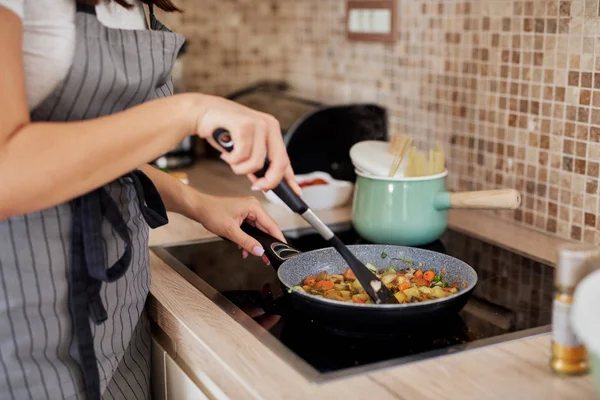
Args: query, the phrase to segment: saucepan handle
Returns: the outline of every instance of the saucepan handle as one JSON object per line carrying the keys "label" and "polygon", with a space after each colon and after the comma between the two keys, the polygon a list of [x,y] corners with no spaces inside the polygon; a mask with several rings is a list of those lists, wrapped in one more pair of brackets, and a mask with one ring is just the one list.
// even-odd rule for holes
{"label": "saucepan handle", "polygon": [[287,244],[282,242],[259,229],[245,222],[241,226],[241,228],[244,232],[258,241],[265,250],[265,254],[271,263],[272,266],[276,269],[287,260],[301,253],[300,251]]}
{"label": "saucepan handle", "polygon": [[[300,215],[304,214],[308,210],[308,206],[293,190],[286,181],[281,181],[277,187],[272,190],[292,211]],[[220,128],[213,133],[213,140],[224,150],[228,152],[233,151],[234,145],[230,132],[224,129]],[[270,163],[269,159],[265,159],[264,165],[262,169],[253,173],[256,177],[260,178],[264,177],[269,167]]]}
{"label": "saucepan handle", "polygon": [[436,208],[441,209],[519,209],[522,199],[520,192],[512,189],[501,189],[499,190],[477,191],[468,192],[446,193],[442,193],[438,195],[435,202]]}

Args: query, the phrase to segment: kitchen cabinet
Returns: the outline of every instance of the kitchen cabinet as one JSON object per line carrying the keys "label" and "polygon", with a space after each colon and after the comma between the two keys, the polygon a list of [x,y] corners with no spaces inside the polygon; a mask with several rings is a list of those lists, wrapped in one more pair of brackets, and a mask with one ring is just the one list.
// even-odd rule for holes
{"label": "kitchen cabinet", "polygon": [[[152,384],[153,400],[228,400],[224,393],[214,386],[213,382],[201,382],[198,384],[194,381],[199,381],[198,374],[193,374],[194,379],[185,371],[185,367],[181,366],[159,343],[155,338],[152,338]],[[212,387],[210,391],[202,384],[206,384]]]}

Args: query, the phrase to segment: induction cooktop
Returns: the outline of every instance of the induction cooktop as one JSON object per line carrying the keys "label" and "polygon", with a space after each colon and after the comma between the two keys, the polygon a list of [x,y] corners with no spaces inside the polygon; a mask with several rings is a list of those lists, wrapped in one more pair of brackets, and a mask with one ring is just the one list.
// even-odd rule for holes
{"label": "induction cooktop", "polygon": [[[326,326],[296,311],[289,303],[289,297],[279,282],[275,270],[257,258],[242,259],[236,245],[220,240],[152,248],[160,257],[246,329],[311,381],[319,382],[449,354],[550,332],[554,268],[510,251],[449,229],[437,242],[421,247],[458,258],[469,264],[478,272],[478,283],[469,301],[462,311],[441,322],[390,331],[351,332]],[[287,232],[286,237],[292,246],[304,252],[329,246],[315,232],[308,230]],[[337,234],[345,244],[368,244],[348,225],[336,226]],[[331,346],[346,350],[332,353],[321,350]]]}

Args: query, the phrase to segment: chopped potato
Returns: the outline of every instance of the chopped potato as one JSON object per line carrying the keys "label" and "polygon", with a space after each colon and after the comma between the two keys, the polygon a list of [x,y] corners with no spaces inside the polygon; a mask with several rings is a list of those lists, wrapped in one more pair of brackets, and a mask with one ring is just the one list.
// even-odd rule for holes
{"label": "chopped potato", "polygon": [[[400,270],[392,266],[378,273],[372,264],[365,265],[376,274],[385,286],[392,290],[396,299],[400,304],[418,302],[426,302],[444,298],[458,293],[460,284],[456,282],[452,284],[443,280],[445,270],[441,273],[423,268],[423,263],[410,263],[418,268],[412,267]],[[308,277],[301,283],[292,289],[318,297],[323,297],[331,300],[364,304],[374,304],[360,283],[355,277],[351,270],[347,269],[344,274],[331,274],[326,271],[322,271],[318,275]]]}

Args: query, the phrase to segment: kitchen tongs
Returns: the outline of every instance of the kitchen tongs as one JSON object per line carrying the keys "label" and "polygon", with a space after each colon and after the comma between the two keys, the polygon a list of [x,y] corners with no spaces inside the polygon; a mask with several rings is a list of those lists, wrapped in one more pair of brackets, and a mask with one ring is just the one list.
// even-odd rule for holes
{"label": "kitchen tongs", "polygon": [[[358,260],[335,234],[308,206],[292,189],[286,181],[281,181],[273,191],[291,210],[299,215],[305,220],[326,240],[334,247],[346,262],[366,292],[376,304],[387,303],[397,303],[396,299],[391,292],[372,271],[371,271],[359,260]],[[213,134],[213,140],[227,152],[233,151],[234,144],[230,133],[224,129],[217,129]],[[267,158],[262,169],[254,173],[256,177],[260,178],[264,176],[269,167],[270,163]]]}

